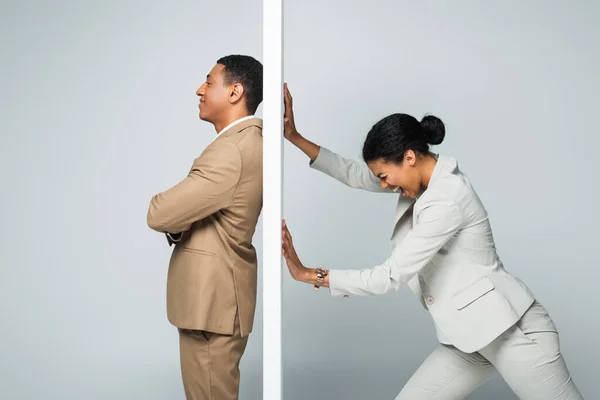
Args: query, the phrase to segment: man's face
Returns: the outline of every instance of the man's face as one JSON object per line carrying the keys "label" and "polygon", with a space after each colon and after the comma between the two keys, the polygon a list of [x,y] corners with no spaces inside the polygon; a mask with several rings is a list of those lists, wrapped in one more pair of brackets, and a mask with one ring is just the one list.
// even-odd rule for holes
{"label": "man's face", "polygon": [[200,119],[209,122],[214,123],[219,117],[230,105],[231,87],[224,83],[224,65],[220,64],[216,64],[207,76],[206,80],[198,89],[196,93],[199,97],[199,115]]}

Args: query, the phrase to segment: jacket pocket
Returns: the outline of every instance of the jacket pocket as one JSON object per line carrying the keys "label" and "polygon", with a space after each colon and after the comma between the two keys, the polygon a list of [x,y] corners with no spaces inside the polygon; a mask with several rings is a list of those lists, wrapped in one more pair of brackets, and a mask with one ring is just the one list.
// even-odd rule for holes
{"label": "jacket pocket", "polygon": [[182,252],[186,252],[200,255],[211,256],[213,257],[217,255],[215,254],[217,253],[204,250],[191,248],[189,247],[183,247],[180,249]]}
{"label": "jacket pocket", "polygon": [[476,280],[466,287],[462,289],[458,292],[451,296],[451,300],[455,307],[459,310],[464,308],[486,294],[493,290],[494,290],[494,284],[486,275]]}

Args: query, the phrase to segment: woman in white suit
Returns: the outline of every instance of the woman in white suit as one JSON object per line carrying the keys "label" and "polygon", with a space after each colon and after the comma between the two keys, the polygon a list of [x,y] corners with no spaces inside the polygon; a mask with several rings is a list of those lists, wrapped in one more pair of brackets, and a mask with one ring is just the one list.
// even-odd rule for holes
{"label": "woman in white suit", "polygon": [[285,85],[285,138],[310,157],[312,167],[325,173],[352,187],[373,191],[400,192],[390,256],[383,264],[361,270],[315,269],[304,267],[295,250],[290,232],[284,222],[282,228],[283,247],[282,252],[294,280],[328,288],[332,296],[377,295],[396,290],[405,282],[417,296],[434,320],[440,343],[401,390],[396,400],[438,399],[443,400],[463,399],[497,370],[519,398],[525,400],[582,399],[561,354],[557,329],[549,315],[523,282],[506,271],[497,254],[487,212],[465,174],[461,172],[455,159],[430,153],[429,145],[441,144],[446,134],[442,120],[428,115],[420,122],[408,114],[393,114],[376,123],[369,132],[363,146],[363,163],[345,159],[334,153],[311,142],[298,133],[293,118],[292,97]]}

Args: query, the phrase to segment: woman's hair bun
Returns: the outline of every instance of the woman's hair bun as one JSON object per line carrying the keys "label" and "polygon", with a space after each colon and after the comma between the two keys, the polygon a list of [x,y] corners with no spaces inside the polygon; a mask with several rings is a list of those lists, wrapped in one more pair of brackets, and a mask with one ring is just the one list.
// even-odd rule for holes
{"label": "woman's hair bun", "polygon": [[445,128],[444,124],[442,120],[432,115],[427,115],[421,120],[420,124],[427,143],[433,145],[437,145],[443,142],[445,135]]}

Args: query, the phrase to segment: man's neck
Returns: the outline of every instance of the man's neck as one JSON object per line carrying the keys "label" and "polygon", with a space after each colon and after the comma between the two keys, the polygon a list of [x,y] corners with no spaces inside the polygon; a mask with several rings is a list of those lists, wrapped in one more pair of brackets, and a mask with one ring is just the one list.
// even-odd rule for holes
{"label": "man's neck", "polygon": [[222,120],[214,123],[215,130],[218,135],[223,129],[231,124],[236,121],[242,118],[247,117],[251,115],[246,112],[243,113],[241,112],[237,113],[232,113]]}

